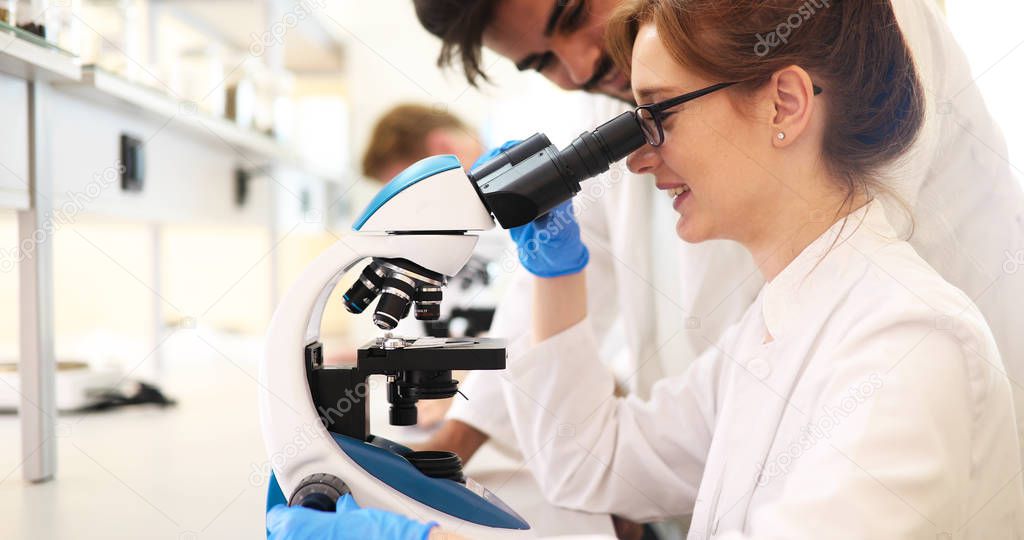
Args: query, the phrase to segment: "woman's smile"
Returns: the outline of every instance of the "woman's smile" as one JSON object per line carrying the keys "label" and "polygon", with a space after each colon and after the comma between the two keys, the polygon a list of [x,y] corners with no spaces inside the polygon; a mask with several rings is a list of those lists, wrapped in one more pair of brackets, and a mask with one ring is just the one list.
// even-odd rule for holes
{"label": "woman's smile", "polygon": [[676,211],[680,211],[680,208],[684,200],[688,199],[691,195],[691,191],[690,186],[684,183],[669,185],[658,184],[658,189],[664,191],[673,201],[673,207]]}

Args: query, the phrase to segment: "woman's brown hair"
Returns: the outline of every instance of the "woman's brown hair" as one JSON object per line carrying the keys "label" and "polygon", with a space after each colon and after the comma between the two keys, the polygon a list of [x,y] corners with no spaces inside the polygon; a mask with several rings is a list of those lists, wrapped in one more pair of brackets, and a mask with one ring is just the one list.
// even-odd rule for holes
{"label": "woman's brown hair", "polygon": [[716,82],[742,82],[751,90],[768,82],[776,71],[795,65],[804,68],[824,91],[829,116],[823,146],[823,158],[833,176],[846,184],[850,194],[862,188],[887,190],[876,182],[880,171],[910,148],[923,123],[925,103],[916,69],[889,0],[631,0],[620,7],[610,21],[607,37],[612,58],[628,73],[635,39],[641,26],[654,23],[664,44],[676,62]]}

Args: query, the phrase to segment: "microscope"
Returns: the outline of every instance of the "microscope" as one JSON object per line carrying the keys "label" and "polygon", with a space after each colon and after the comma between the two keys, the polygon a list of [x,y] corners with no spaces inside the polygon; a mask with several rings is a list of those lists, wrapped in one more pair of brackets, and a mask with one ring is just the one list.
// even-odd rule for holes
{"label": "microscope", "polygon": [[262,434],[273,471],[268,492],[268,509],[279,502],[333,512],[338,498],[349,493],[361,507],[379,508],[438,524],[471,538],[504,538],[530,536],[529,524],[493,494],[464,475],[458,455],[444,452],[417,452],[372,434],[369,426],[369,376],[386,376],[390,424],[404,426],[417,423],[417,401],[452,397],[459,391],[452,370],[499,370],[505,368],[505,343],[497,338],[406,338],[385,334],[358,349],[356,366],[326,366],[319,336],[322,315],[333,290],[345,274],[362,262],[365,266],[342,298],[347,311],[357,315],[371,310],[375,325],[388,332],[410,314],[425,322],[439,318],[445,283],[469,261],[478,239],[475,233],[491,229],[495,222],[507,229],[530,223],[580,192],[580,182],[602,173],[646,142],[634,113],[624,113],[560,150],[538,133],[467,173],[454,156],[432,156],[413,165],[384,186],[354,223],[354,233],[343,237],[308,266],[278,305],[267,331],[265,354],[261,364],[259,402]]}

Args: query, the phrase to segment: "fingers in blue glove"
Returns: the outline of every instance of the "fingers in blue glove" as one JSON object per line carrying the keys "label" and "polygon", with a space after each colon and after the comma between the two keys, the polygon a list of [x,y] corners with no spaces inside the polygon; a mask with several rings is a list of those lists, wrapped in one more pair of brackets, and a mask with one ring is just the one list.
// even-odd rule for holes
{"label": "fingers in blue glove", "polygon": [[426,540],[437,523],[423,523],[395,513],[374,509],[361,509],[349,494],[338,500],[336,513],[323,512],[301,507],[276,506],[267,513],[267,527],[270,532],[270,540],[361,540],[367,538],[376,538],[400,540]]}
{"label": "fingers in blue glove", "polygon": [[350,494],[347,494],[338,499],[336,506],[336,513],[343,513],[361,509],[361,508]]}
{"label": "fingers in blue glove", "polygon": [[583,270],[589,262],[589,251],[582,242],[580,229],[573,213],[573,206],[571,200],[560,205],[534,222],[510,230],[510,234],[517,246],[520,263],[533,274],[539,277],[549,278],[575,274]]}

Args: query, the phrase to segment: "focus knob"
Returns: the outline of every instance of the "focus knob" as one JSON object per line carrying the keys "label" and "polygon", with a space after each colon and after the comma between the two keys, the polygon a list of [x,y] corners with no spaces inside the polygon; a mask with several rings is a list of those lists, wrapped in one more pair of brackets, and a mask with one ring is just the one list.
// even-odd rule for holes
{"label": "focus knob", "polygon": [[307,476],[301,482],[289,500],[288,505],[304,507],[326,512],[335,512],[337,500],[350,492],[348,486],[340,479],[332,475],[319,473]]}

